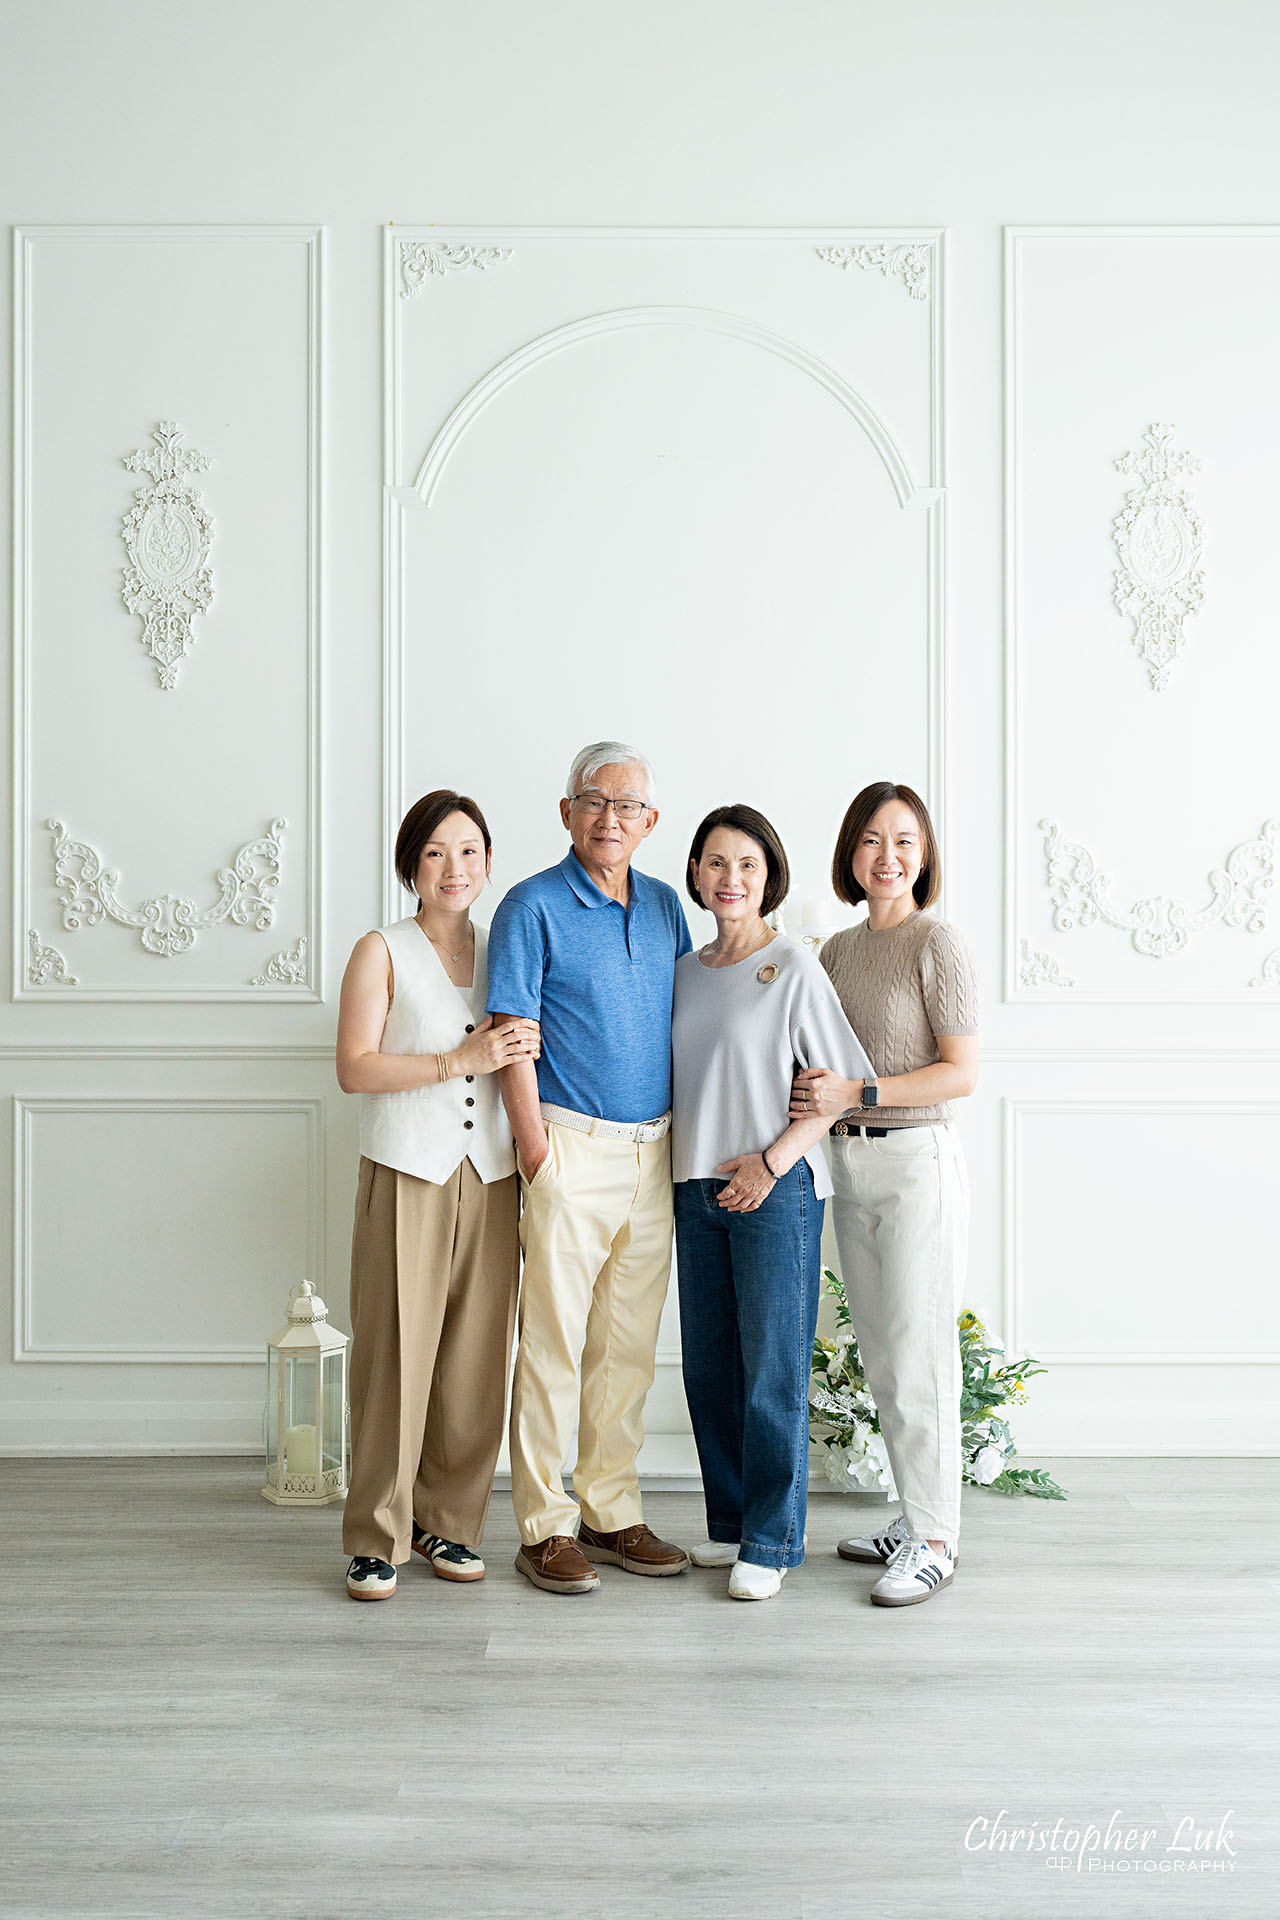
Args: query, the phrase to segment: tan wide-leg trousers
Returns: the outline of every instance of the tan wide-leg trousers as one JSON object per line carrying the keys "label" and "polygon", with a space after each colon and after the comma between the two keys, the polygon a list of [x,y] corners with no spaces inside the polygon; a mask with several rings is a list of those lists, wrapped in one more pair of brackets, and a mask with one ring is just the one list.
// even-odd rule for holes
{"label": "tan wide-leg trousers", "polygon": [[467,1159],[443,1185],[422,1180],[361,1157],[352,1248],[350,1388],[353,1462],[343,1526],[344,1551],[400,1564],[409,1560],[412,1519],[428,1532],[475,1547],[481,1540],[500,1443],[518,1278],[517,1183],[514,1175],[485,1186]]}
{"label": "tan wide-leg trousers", "polygon": [[596,1139],[552,1123],[547,1130],[551,1150],[531,1182],[520,1181],[525,1206],[520,1227],[524,1256],[519,1345],[513,1381],[510,1438],[513,1505],[525,1544],[575,1533],[580,1509],[564,1490],[562,1471],[577,1414],[578,1454],[572,1480],[584,1520],[595,1528],[609,1532],[638,1523],[643,1516],[635,1460],[643,1439],[642,1408],[652,1382],[659,1321],[669,1281],[673,1211],[669,1137],[646,1143]]}

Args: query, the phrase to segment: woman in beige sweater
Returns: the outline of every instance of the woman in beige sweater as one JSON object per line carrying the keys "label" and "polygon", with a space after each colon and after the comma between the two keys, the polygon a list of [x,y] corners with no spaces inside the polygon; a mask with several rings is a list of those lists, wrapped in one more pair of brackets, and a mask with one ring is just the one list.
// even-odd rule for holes
{"label": "woman in beige sweater", "polygon": [[867,901],[867,918],[828,939],[820,955],[847,1017],[876,1068],[875,1079],[849,1080],[823,1067],[801,1071],[795,1078],[790,1113],[837,1116],[832,1131],[833,1223],[860,1352],[904,1511],[879,1534],[840,1542],[842,1557],[885,1567],[870,1594],[873,1603],[896,1606],[921,1602],[951,1582],[960,1519],[960,1370],[956,1326],[965,1266],[968,1220],[967,1177],[948,1102],[974,1091],[978,1061],[976,980],[971,957],[958,933],[929,910],[941,891],[937,842],[926,807],[910,787],[878,781],[855,796],[841,826],[832,868],[834,891],[849,905]]}

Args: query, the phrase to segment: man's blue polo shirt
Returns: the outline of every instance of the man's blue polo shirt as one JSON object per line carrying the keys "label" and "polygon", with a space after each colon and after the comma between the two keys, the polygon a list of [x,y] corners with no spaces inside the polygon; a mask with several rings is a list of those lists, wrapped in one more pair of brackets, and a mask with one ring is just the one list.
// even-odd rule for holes
{"label": "man's blue polo shirt", "polygon": [[541,1024],[541,1056],[536,1066],[540,1100],[595,1117],[634,1124],[666,1114],[671,1104],[671,1013],[675,962],[692,944],[681,903],[673,887],[631,868],[627,908],[597,889],[572,851],[559,865],[520,882],[507,893],[494,914],[488,944],[488,1010],[527,1017]]}

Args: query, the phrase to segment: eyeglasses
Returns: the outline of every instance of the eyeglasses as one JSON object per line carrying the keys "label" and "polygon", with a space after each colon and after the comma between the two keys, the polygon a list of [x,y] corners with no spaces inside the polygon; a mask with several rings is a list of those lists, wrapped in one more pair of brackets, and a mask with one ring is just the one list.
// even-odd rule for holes
{"label": "eyeglasses", "polygon": [[634,821],[648,810],[647,803],[628,799],[619,800],[607,799],[596,794],[580,794],[573,797],[571,805],[593,816],[601,815],[611,806],[616,816],[620,821]]}

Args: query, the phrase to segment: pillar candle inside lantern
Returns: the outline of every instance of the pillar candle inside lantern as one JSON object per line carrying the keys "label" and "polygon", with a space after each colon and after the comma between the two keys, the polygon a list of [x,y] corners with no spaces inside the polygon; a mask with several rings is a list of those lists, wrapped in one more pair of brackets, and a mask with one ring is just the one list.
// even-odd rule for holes
{"label": "pillar candle inside lantern", "polygon": [[286,1475],[291,1478],[295,1477],[306,1478],[316,1476],[316,1428],[312,1425],[295,1425],[288,1428],[286,1434]]}

